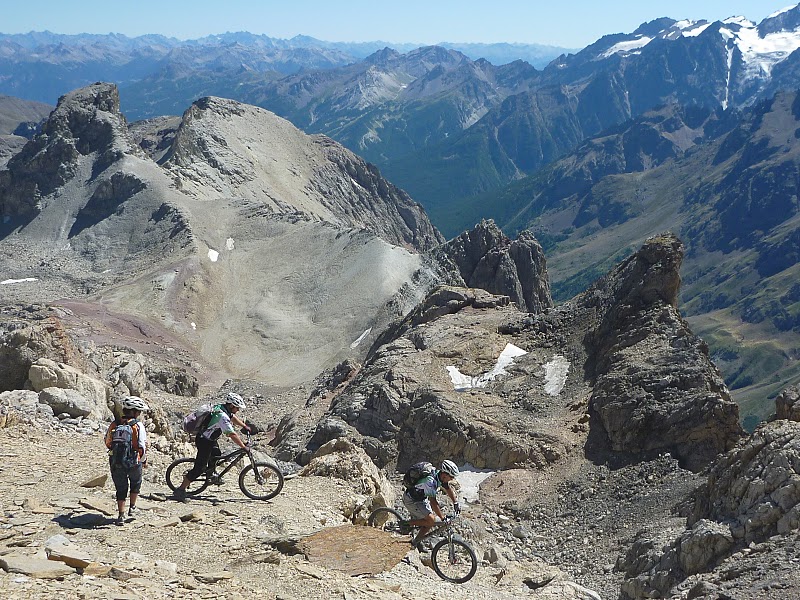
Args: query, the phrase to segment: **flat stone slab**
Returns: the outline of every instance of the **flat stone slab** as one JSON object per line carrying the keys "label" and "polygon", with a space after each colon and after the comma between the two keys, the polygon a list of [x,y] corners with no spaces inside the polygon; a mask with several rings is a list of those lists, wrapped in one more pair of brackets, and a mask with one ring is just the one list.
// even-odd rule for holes
{"label": "flat stone slab", "polygon": [[195,575],[195,578],[199,581],[203,583],[209,584],[218,582],[224,580],[232,579],[234,575],[230,572],[226,571],[218,571],[220,572],[200,573]]}
{"label": "flat stone slab", "polygon": [[117,507],[110,502],[98,499],[85,498],[79,501],[80,506],[92,510],[97,511],[107,516],[112,516],[117,514]]}
{"label": "flat stone slab", "polygon": [[75,573],[74,569],[62,563],[48,560],[21,556],[8,555],[0,557],[0,565],[6,572],[13,573],[23,574],[30,577],[44,579],[54,579],[64,577]]}
{"label": "flat stone slab", "polygon": [[61,562],[75,568],[84,568],[88,566],[93,562],[91,556],[79,547],[71,542],[61,535],[50,537],[45,544],[45,551],[49,560]]}
{"label": "flat stone slab", "polygon": [[309,562],[348,573],[352,576],[372,574],[376,574],[390,570],[402,560],[411,549],[408,536],[400,537],[377,528],[352,525],[343,525],[324,529],[301,540],[297,545]]}
{"label": "flat stone slab", "polygon": [[98,475],[82,483],[81,487],[87,488],[104,487],[108,479],[108,474],[101,474],[103,475]]}

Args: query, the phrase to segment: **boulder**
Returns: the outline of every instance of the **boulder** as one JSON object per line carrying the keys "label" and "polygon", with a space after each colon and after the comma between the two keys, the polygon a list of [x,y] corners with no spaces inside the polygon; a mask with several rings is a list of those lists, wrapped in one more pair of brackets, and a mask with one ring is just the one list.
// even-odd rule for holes
{"label": "boulder", "polygon": [[86,399],[91,406],[90,416],[96,420],[103,421],[110,420],[113,416],[108,406],[108,400],[110,392],[109,386],[103,382],[84,373],[73,367],[47,359],[39,359],[30,367],[29,378],[33,390],[39,392],[47,388],[61,388],[79,392],[82,397]]}
{"label": "boulder", "polygon": [[41,403],[45,404],[51,407],[56,415],[65,413],[72,417],[87,417],[93,414],[96,408],[80,393],[72,389],[66,389],[55,387],[50,387],[42,389],[38,395]]}
{"label": "boulder", "polygon": [[[0,391],[20,389],[25,387],[31,365],[41,358],[45,358],[60,362],[77,361],[79,356],[65,332],[59,319],[39,313],[35,307],[26,307],[26,310],[20,312],[18,319],[13,319],[8,323],[0,323]],[[30,324],[30,318],[40,317],[42,322]]]}
{"label": "boulder", "polygon": [[142,396],[147,388],[148,382],[146,363],[145,357],[139,354],[121,356],[108,377],[107,377],[119,395],[129,395]]}
{"label": "boulder", "polygon": [[324,444],[313,455],[309,463],[300,472],[300,476],[315,476],[332,477],[345,481],[359,494],[373,498],[376,506],[393,506],[394,492],[392,487],[387,479],[376,467],[364,450],[345,438],[338,438]]}
{"label": "boulder", "polygon": [[685,532],[678,541],[678,558],[681,569],[687,576],[705,571],[713,567],[717,560],[728,555],[734,544],[734,539],[728,526],[717,522],[703,519],[697,522],[692,529]]}
{"label": "boulder", "polygon": [[800,385],[788,388],[779,394],[776,398],[776,419],[785,419],[795,421],[800,421]]}

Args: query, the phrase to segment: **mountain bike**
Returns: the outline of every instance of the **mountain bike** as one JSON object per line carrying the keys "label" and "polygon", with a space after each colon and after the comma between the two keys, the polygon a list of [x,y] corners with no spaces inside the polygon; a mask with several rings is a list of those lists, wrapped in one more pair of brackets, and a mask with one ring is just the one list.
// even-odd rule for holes
{"label": "mountain bike", "polygon": [[[249,463],[241,469],[238,479],[239,488],[247,497],[257,500],[268,500],[279,494],[284,484],[284,478],[282,473],[276,465],[263,461],[257,461],[253,454],[250,432],[247,432],[247,438],[246,449],[238,448],[211,461],[206,472],[190,483],[186,491],[187,496],[194,496],[202,492],[210,485],[221,485],[226,474],[246,457]],[[166,481],[171,490],[175,491],[181,484],[185,476],[194,466],[194,458],[180,458],[171,463],[166,471]]]}
{"label": "mountain bike", "polygon": [[[423,539],[444,536],[433,547],[431,553],[431,559],[434,570],[442,579],[455,583],[466,583],[476,574],[478,563],[474,550],[452,529],[461,516],[457,515],[449,515],[441,522],[433,526]],[[418,528],[410,525],[409,518],[404,516],[400,511],[386,507],[381,507],[371,512],[368,518],[368,526],[376,527],[402,535],[411,534],[413,540]]]}

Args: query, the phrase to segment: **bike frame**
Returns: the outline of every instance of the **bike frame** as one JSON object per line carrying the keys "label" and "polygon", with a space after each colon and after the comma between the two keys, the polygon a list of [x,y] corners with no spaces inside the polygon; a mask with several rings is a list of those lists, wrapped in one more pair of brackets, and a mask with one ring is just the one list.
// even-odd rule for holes
{"label": "bike frame", "polygon": [[[255,462],[250,445],[251,436],[248,432],[247,437],[247,449],[238,448],[218,457],[210,463],[206,472],[206,476],[211,479],[220,479],[232,469],[244,456],[248,457],[255,473],[257,481],[260,483],[261,476],[255,467]],[[225,465],[224,469],[218,472],[216,470],[221,465]]]}
{"label": "bike frame", "polygon": [[[422,538],[423,539],[434,536],[445,537],[449,542],[454,539],[458,541],[464,541],[462,537],[453,531],[453,526],[458,518],[461,518],[457,515],[448,515],[444,521],[441,521],[432,526],[430,529]],[[421,528],[417,526],[412,526],[412,530],[418,530]],[[445,532],[443,535],[440,533]]]}

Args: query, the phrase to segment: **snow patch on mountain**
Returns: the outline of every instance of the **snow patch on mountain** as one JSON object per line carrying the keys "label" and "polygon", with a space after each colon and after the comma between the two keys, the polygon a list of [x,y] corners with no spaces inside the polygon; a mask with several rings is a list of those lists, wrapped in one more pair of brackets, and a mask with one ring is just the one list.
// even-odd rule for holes
{"label": "snow patch on mountain", "polygon": [[611,47],[600,55],[601,58],[607,58],[617,53],[624,53],[628,54],[645,46],[651,42],[653,38],[645,36],[641,36],[636,39],[620,42]]}
{"label": "snow patch on mountain", "polygon": [[732,40],[741,52],[743,61],[745,65],[744,74],[744,80],[761,76],[769,76],[773,67],[778,63],[786,59],[789,55],[800,47],[800,31],[780,31],[761,37],[755,24],[743,18],[737,17],[725,20],[724,25],[733,26],[720,28],[720,33],[725,40]]}
{"label": "snow patch on mountain", "polygon": [[775,12],[771,14],[766,18],[768,19],[772,19],[793,9],[797,6],[796,5],[793,5],[786,7]]}
{"label": "snow patch on mountain", "polygon": [[[719,27],[719,33],[728,47],[729,55],[729,73],[733,66],[733,57],[731,53],[734,47],[739,49],[744,64],[741,79],[746,80],[762,77],[768,78],[774,66],[787,58],[791,53],[800,48],[800,29],[775,31],[762,35],[757,25],[743,16],[733,16],[715,24]],[[648,36],[638,34],[615,44],[597,56],[598,60],[608,58],[615,54],[628,56],[640,53],[642,49],[656,39],[671,41],[698,36],[708,29],[712,24],[706,21],[681,20],[654,35]],[[765,20],[765,22],[796,8],[792,6],[776,12]],[[728,99],[722,105],[727,107]],[[729,81],[728,86],[733,82]]]}
{"label": "snow patch on mountain", "polygon": [[494,367],[489,371],[477,376],[471,376],[462,374],[458,368],[454,366],[445,366],[450,376],[455,391],[464,391],[476,388],[483,388],[487,386],[489,382],[500,376],[507,374],[506,368],[512,364],[515,358],[527,354],[527,352],[509,342],[501,353]]}
{"label": "snow patch on mountain", "polygon": [[682,21],[681,23],[688,23],[681,28],[681,35],[684,37],[695,37],[699,35],[707,29],[710,25],[712,24],[706,21],[690,21],[686,22]]}

